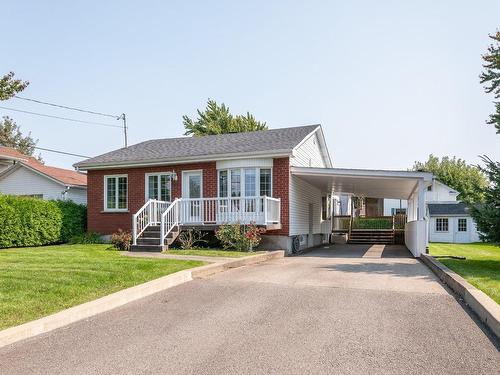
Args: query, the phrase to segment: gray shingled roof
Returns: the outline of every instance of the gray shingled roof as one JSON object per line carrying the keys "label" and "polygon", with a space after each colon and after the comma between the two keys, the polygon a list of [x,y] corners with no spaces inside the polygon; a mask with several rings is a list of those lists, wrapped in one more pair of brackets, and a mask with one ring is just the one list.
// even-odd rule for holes
{"label": "gray shingled roof", "polygon": [[451,203],[449,204],[428,204],[429,214],[430,216],[445,215],[469,215],[469,208],[463,203]]}
{"label": "gray shingled roof", "polygon": [[261,131],[196,137],[189,137],[157,139],[147,141],[113,151],[76,163],[75,167],[84,168],[88,166],[106,166],[116,164],[123,164],[139,162],[171,161],[195,159],[210,159],[218,155],[256,153],[254,154],[289,152],[296,146],[310,133],[320,125],[306,126],[265,130]]}

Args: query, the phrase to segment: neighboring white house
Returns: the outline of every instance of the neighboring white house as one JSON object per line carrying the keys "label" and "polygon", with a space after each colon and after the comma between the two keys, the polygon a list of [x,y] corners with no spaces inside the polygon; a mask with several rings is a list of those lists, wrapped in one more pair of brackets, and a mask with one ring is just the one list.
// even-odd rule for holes
{"label": "neighboring white house", "polygon": [[[428,232],[430,242],[468,243],[472,242],[476,242],[480,240],[475,223],[469,213],[469,210],[466,205],[457,201],[459,192],[439,181],[434,179],[432,185],[428,186],[425,195],[425,199],[427,207],[427,216],[429,221]],[[384,199],[384,215],[393,215],[399,209],[407,209],[407,200]]]}
{"label": "neighboring white house", "polygon": [[52,199],[71,200],[76,203],[87,204],[87,175],[71,170],[47,166],[32,157],[21,154],[17,150],[7,147],[0,146],[0,193],[5,195],[28,196],[47,200]]}
{"label": "neighboring white house", "polygon": [[470,215],[468,207],[464,204],[457,201],[459,192],[444,184],[439,181],[434,180],[432,185],[428,187],[426,193],[427,213],[429,220],[428,234],[430,242],[466,243],[477,242],[480,240],[475,223]]}

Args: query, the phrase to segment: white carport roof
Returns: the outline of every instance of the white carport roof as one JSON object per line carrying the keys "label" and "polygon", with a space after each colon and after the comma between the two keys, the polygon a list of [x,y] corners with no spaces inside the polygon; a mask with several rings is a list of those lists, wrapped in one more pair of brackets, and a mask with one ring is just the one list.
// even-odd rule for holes
{"label": "white carport roof", "polygon": [[418,187],[419,181],[423,181],[425,187],[431,184],[433,175],[427,172],[377,170],[355,169],[331,168],[295,167],[291,167],[291,173],[325,192],[331,191],[332,188],[335,193],[344,193],[367,197],[380,198],[408,199]]}

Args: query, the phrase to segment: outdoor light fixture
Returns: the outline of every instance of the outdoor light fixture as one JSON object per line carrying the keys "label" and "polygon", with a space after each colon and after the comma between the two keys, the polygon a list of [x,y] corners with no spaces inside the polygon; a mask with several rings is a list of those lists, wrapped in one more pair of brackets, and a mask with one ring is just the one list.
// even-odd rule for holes
{"label": "outdoor light fixture", "polygon": [[176,170],[172,170],[171,175],[172,181],[174,181],[174,182],[178,180],[178,177],[175,171]]}

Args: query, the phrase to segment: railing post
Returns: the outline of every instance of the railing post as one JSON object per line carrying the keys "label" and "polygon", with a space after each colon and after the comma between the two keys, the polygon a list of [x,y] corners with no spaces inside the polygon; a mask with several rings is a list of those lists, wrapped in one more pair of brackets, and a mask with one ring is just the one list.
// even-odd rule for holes
{"label": "railing post", "polygon": [[137,214],[134,214],[132,217],[132,225],[133,241],[133,245],[137,245]]}
{"label": "railing post", "polygon": [[[160,227],[160,247],[163,247],[164,240],[165,234],[165,224],[164,222],[166,215],[163,215],[163,213],[161,214]],[[163,248],[160,249],[163,250]]]}
{"label": "railing post", "polygon": [[267,196],[264,196],[264,225],[267,225],[268,217],[268,201]]}

